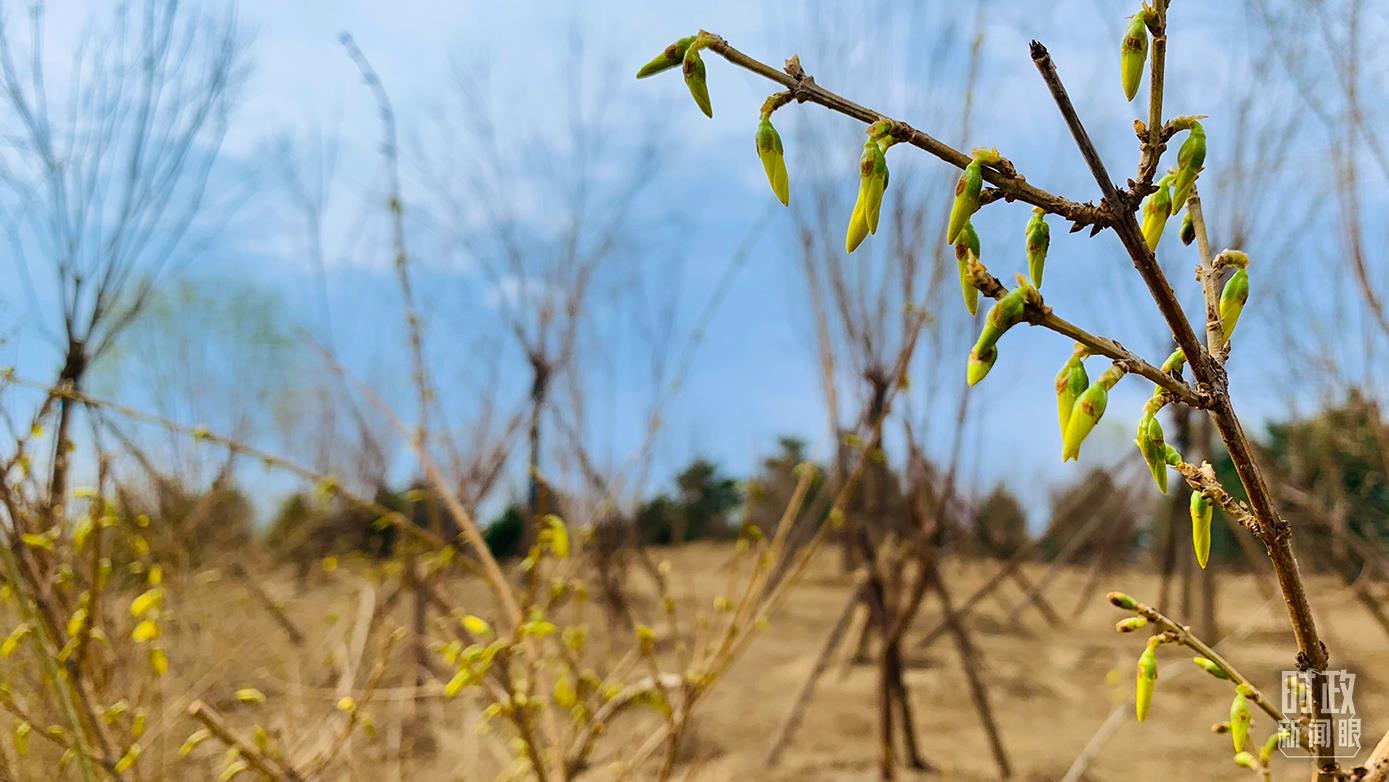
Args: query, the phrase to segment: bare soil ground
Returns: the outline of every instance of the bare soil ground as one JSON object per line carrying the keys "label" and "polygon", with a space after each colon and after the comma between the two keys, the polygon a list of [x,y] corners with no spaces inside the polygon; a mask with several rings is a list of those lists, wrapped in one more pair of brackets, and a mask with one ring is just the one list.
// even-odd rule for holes
{"label": "bare soil ground", "polygon": [[[1160,676],[1151,714],[1141,726],[1132,717],[1133,675],[1144,636],[1117,634],[1112,623],[1126,615],[1103,599],[1110,588],[1155,600],[1158,576],[1127,567],[1104,577],[1094,594],[1080,595],[1089,568],[1071,568],[1057,578],[1046,595],[1067,622],[1051,628],[1031,609],[1013,626],[1002,621],[1021,590],[1007,583],[967,621],[983,659],[971,662],[984,672],[1017,780],[1058,780],[1117,706],[1125,717],[1089,767],[1087,780],[1246,779],[1250,772],[1233,766],[1230,739],[1210,733],[1210,725],[1228,717],[1230,687],[1195,668],[1186,649],[1160,649]],[[359,679],[360,618],[390,593],[357,568],[344,567],[333,573],[316,572],[301,592],[287,569],[264,573],[257,582],[282,603],[309,640],[299,651],[234,578],[190,580],[174,606],[184,630],[169,639],[175,667],[161,696],[165,715],[153,721],[147,752],[172,756],[192,726],[179,715],[189,699],[202,696],[244,729],[260,723],[293,749],[321,742],[346,671]],[[675,778],[698,780],[855,780],[876,778],[875,668],[844,662],[851,649],[841,649],[815,695],[801,728],[777,768],[763,764],[769,743],[853,585],[831,552],[813,564],[785,607],[700,709]],[[349,741],[331,778],[366,780],[490,780],[511,765],[505,742],[476,731],[478,706],[469,699],[415,698],[406,680],[385,688],[372,710],[378,741]],[[961,660],[948,635],[924,650],[909,641],[908,674],[921,746],[937,773],[901,772],[903,779],[994,780],[999,775],[966,689]],[[1330,577],[1312,578],[1314,605],[1335,665],[1356,672],[1355,703],[1363,721],[1365,753],[1389,726],[1389,661],[1384,634],[1343,586]],[[1276,694],[1281,670],[1292,667],[1294,647],[1280,599],[1264,600],[1251,574],[1219,574],[1219,648],[1263,689]],[[672,563],[672,583],[684,617],[706,610],[724,587],[730,547],[703,543],[658,553]],[[647,713],[613,728],[590,778],[609,778],[608,763],[649,732],[657,718]],[[956,605],[992,573],[996,562],[951,560],[945,566]],[[200,759],[171,762],[152,778],[202,779],[215,777],[218,764],[209,747]],[[267,704],[251,708],[230,698],[232,690],[251,685],[268,694]],[[940,617],[938,604],[929,598],[908,638],[914,640]],[[1278,760],[1274,778],[1305,778],[1305,763]],[[474,583],[447,588],[464,606],[483,595]],[[685,636],[658,625],[672,661]],[[590,608],[595,644],[604,645],[602,612]],[[1262,742],[1272,725],[1258,713],[1252,735]],[[638,611],[658,617],[652,598],[638,595]],[[408,605],[393,608],[389,621],[408,625]],[[1036,581],[1046,567],[1035,563],[1027,572]],[[630,581],[638,592],[646,581],[634,573]]]}

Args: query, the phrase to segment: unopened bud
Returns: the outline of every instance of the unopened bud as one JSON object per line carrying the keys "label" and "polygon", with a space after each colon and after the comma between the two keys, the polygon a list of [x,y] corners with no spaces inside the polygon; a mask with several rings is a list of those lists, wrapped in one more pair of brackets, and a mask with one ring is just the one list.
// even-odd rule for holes
{"label": "unopened bud", "polygon": [[688,46],[684,54],[682,64],[682,69],[687,86],[696,104],[707,117],[712,118],[712,110],[707,85],[705,65],[696,47]]}
{"label": "unopened bud", "polygon": [[658,55],[642,67],[637,73],[637,78],[645,78],[681,65],[689,47],[695,40],[697,36],[692,35],[680,39],[669,45]]}
{"label": "unopened bud", "polygon": [[1249,752],[1242,751],[1233,756],[1233,762],[1240,767],[1250,769],[1255,769],[1259,766],[1256,760]]}
{"label": "unopened bud", "polygon": [[864,204],[864,216],[870,234],[876,234],[880,215],[882,200],[888,179],[888,171],[883,149],[877,142],[870,139],[865,143],[860,162],[860,198]]}
{"label": "unopened bud", "polygon": [[979,208],[983,181],[981,162],[976,158],[965,167],[957,183],[954,200],[947,229],[947,243],[954,243],[958,235],[970,218]]}
{"label": "unopened bud", "polygon": [[1137,606],[1137,602],[1130,596],[1125,593],[1119,592],[1111,592],[1107,594],[1107,600],[1117,607],[1127,610],[1135,610]]}
{"label": "unopened bud", "polygon": [[1158,644],[1155,638],[1150,640],[1139,658],[1137,666],[1135,712],[1139,722],[1144,721],[1149,711],[1157,677],[1156,650]]}
{"label": "unopened bud", "polygon": [[1167,460],[1167,449],[1162,428],[1156,417],[1149,414],[1140,419],[1137,436],[1135,441],[1157,485],[1162,492],[1166,494],[1168,487]]}
{"label": "unopened bud", "polygon": [[967,366],[967,384],[972,387],[982,380],[989,372],[996,361],[998,353],[996,347],[990,347],[985,353],[981,354],[972,349],[969,355]]}
{"label": "unopened bud", "polygon": [[1193,658],[1193,662],[1211,675],[1218,679],[1228,680],[1229,676],[1222,667],[1213,661],[1205,657],[1198,656]]}
{"label": "unopened bud", "polygon": [[1107,389],[1105,385],[1098,382],[1089,386],[1077,399],[1070,415],[1063,438],[1063,461],[1078,459],[1081,445],[1103,415],[1107,405]]}
{"label": "unopened bud", "polygon": [[864,213],[861,195],[863,190],[860,190],[860,197],[855,203],[846,232],[845,243],[845,252],[851,255],[862,242],[868,233],[868,227]]}
{"label": "unopened bud", "polygon": [[1269,736],[1259,753],[1259,759],[1262,764],[1267,765],[1271,759],[1274,751],[1281,743],[1291,737],[1291,733],[1286,730],[1280,730]]}
{"label": "unopened bud", "polygon": [[994,303],[987,315],[979,336],[974,347],[974,352],[983,355],[994,347],[998,340],[1013,326],[1022,321],[1025,311],[1029,289],[1019,286]]}
{"label": "unopened bud", "polygon": [[1195,238],[1195,229],[1193,220],[1189,209],[1184,215],[1180,230],[1180,239],[1184,246],[1190,246],[1193,242]]}
{"label": "unopened bud", "polygon": [[1144,218],[1142,226],[1142,232],[1149,249],[1155,251],[1159,243],[1167,221],[1171,215],[1173,203],[1168,176],[1157,182],[1158,189],[1147,201],[1144,208]]}
{"label": "unopened bud", "polygon": [[1043,273],[1050,240],[1049,227],[1044,218],[1045,212],[1041,207],[1033,209],[1033,215],[1030,219],[1025,230],[1026,248],[1029,272],[1032,284],[1039,289],[1042,285]]}
{"label": "unopened bud", "polygon": [[1249,291],[1248,275],[1246,269],[1240,268],[1230,277],[1222,291],[1219,302],[1219,313],[1221,325],[1225,340],[1228,343],[1239,320],[1248,297]]}
{"label": "unopened bud", "polygon": [[1200,492],[1193,490],[1190,501],[1190,515],[1192,523],[1192,536],[1194,551],[1199,565],[1204,569],[1207,565],[1210,550],[1211,534],[1211,525],[1213,514],[1213,500]]}
{"label": "unopened bud", "polygon": [[1147,13],[1146,9],[1140,11],[1132,17],[1123,40],[1121,50],[1121,72],[1123,88],[1127,100],[1132,101],[1136,95],[1142,76],[1143,69],[1147,58],[1148,46]]}
{"label": "unopened bud", "polygon": [[782,141],[778,133],[768,118],[763,118],[758,125],[756,136],[756,149],[773,192],[784,205],[789,205],[789,186]]}
{"label": "unopened bud", "polygon": [[1230,713],[1231,735],[1234,748],[1236,752],[1242,752],[1246,743],[1252,719],[1252,715],[1248,705],[1248,700],[1243,692],[1237,689],[1231,704]]}
{"label": "unopened bud", "polygon": [[971,317],[977,313],[979,292],[974,283],[971,268],[971,256],[976,260],[981,258],[981,244],[977,233],[970,222],[966,222],[956,238],[955,249],[962,293],[965,305]]}
{"label": "unopened bud", "polygon": [[1076,401],[1090,385],[1083,362],[1084,350],[1082,346],[1078,346],[1074,355],[1069,359],[1056,378],[1057,408],[1060,431],[1063,437],[1072,411]]}
{"label": "unopened bud", "polygon": [[1192,120],[1187,138],[1178,152],[1178,166],[1173,185],[1173,200],[1174,208],[1179,209],[1185,205],[1194,184],[1204,164],[1206,153],[1206,137],[1201,122]]}
{"label": "unopened bud", "polygon": [[1148,620],[1141,616],[1134,616],[1118,621],[1115,626],[1116,632],[1126,633],[1130,633],[1142,628],[1148,624]]}

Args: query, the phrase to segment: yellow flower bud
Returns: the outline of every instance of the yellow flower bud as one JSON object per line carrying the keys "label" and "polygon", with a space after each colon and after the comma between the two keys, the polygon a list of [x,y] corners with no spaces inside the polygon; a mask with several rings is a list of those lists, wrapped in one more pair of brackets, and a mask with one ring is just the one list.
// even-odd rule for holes
{"label": "yellow flower bud", "polygon": [[1142,76],[1143,69],[1147,58],[1148,47],[1147,10],[1142,10],[1132,17],[1121,46],[1121,73],[1124,92],[1128,100],[1132,101],[1136,95]]}
{"label": "yellow flower bud", "polygon": [[985,353],[978,353],[972,349],[969,355],[967,366],[967,384],[972,387],[982,380],[989,373],[997,358],[997,347],[990,347]]}
{"label": "yellow flower bud", "polygon": [[954,244],[958,235],[970,218],[979,208],[983,181],[982,176],[982,166],[977,157],[965,167],[958,181],[947,230],[946,241]]}
{"label": "yellow flower bud", "polygon": [[1133,598],[1125,593],[1119,592],[1111,592],[1106,595],[1108,601],[1117,607],[1127,610],[1135,610],[1138,604]]}
{"label": "yellow flower bud", "polygon": [[1192,537],[1195,554],[1199,565],[1204,569],[1207,565],[1210,550],[1211,534],[1210,528],[1213,516],[1213,503],[1211,499],[1200,492],[1193,491],[1190,500],[1190,515],[1192,523]]}
{"label": "yellow flower bud", "polygon": [[1248,704],[1248,700],[1243,692],[1238,687],[1230,708],[1230,715],[1231,735],[1234,748],[1237,753],[1243,751],[1249,732],[1252,721],[1252,716]]}
{"label": "yellow flower bud", "polygon": [[1077,399],[1067,422],[1067,426],[1063,438],[1063,461],[1078,459],[1081,444],[1101,418],[1107,406],[1107,388],[1102,384],[1096,383],[1089,386]]}
{"label": "yellow flower bud", "polygon": [[1137,668],[1136,696],[1135,709],[1138,721],[1143,723],[1149,711],[1157,677],[1156,650],[1158,643],[1157,638],[1152,638],[1148,643],[1138,661]]}
{"label": "yellow flower bud", "polygon": [[1025,230],[1026,245],[1029,273],[1032,284],[1039,289],[1042,284],[1043,272],[1050,241],[1049,227],[1044,218],[1045,212],[1042,208],[1038,207],[1033,209],[1033,214],[1028,223]]}
{"label": "yellow flower bud", "polygon": [[854,206],[846,232],[845,245],[845,252],[851,255],[869,233],[861,197]]}
{"label": "yellow flower bud", "polygon": [[1193,658],[1193,662],[1217,679],[1227,680],[1230,678],[1223,668],[1213,661],[1205,657],[1198,656]]}
{"label": "yellow flower bud", "polygon": [[789,205],[789,185],[781,138],[768,117],[759,122],[756,135],[756,149],[773,192],[784,205]]}
{"label": "yellow flower bud", "polygon": [[1228,343],[1236,327],[1249,294],[1249,288],[1248,275],[1246,269],[1240,268],[1232,275],[1223,288],[1219,302],[1219,316],[1226,343]]}
{"label": "yellow flower bud", "polygon": [[707,117],[712,118],[712,109],[708,91],[706,76],[706,67],[696,47],[690,45],[685,51],[682,62],[682,70],[686,84],[696,104]]}
{"label": "yellow flower bud", "polygon": [[1258,765],[1254,757],[1248,752],[1238,752],[1233,758],[1233,762],[1240,767],[1250,769],[1256,769]]}
{"label": "yellow flower bud", "polygon": [[875,234],[878,226],[882,201],[888,179],[887,166],[883,149],[877,142],[870,139],[865,143],[860,162],[860,198],[863,202],[864,218],[870,234]]}
{"label": "yellow flower bud", "polygon": [[970,267],[971,256],[975,259],[981,258],[981,244],[977,233],[970,222],[966,222],[955,241],[955,249],[962,293],[967,310],[971,316],[976,315],[979,298],[979,292],[974,283]]}
{"label": "yellow flower bud", "polygon": [[638,80],[673,68],[681,64],[690,45],[695,41],[696,37],[692,35],[682,38],[667,46],[661,53],[642,67],[637,73]]}
{"label": "yellow flower bud", "polygon": [[1203,127],[1199,121],[1192,121],[1187,138],[1178,152],[1178,166],[1173,188],[1173,202],[1175,210],[1183,208],[1189,196],[1191,189],[1203,166],[1206,154],[1206,138]]}
{"label": "yellow flower bud", "polygon": [[1148,624],[1148,620],[1141,616],[1135,616],[1118,621],[1115,626],[1116,631],[1123,633],[1133,632],[1144,627]]}
{"label": "yellow flower bud", "polygon": [[1169,178],[1165,177],[1157,182],[1158,189],[1147,201],[1144,208],[1144,218],[1142,226],[1142,232],[1149,249],[1155,251],[1172,211],[1172,195],[1169,188]]}
{"label": "yellow flower bud", "polygon": [[992,305],[972,352],[982,356],[991,350],[1004,333],[1023,319],[1030,288],[1020,287],[1011,291]]}
{"label": "yellow flower bud", "polygon": [[1074,354],[1056,377],[1057,408],[1060,434],[1064,437],[1067,424],[1076,401],[1089,385],[1088,377],[1082,360],[1088,352],[1082,345],[1077,344]]}
{"label": "yellow flower bud", "polygon": [[1139,422],[1137,435],[1135,442],[1149,468],[1150,472],[1161,491],[1166,494],[1168,487],[1167,459],[1168,455],[1162,427],[1155,416],[1147,413]]}

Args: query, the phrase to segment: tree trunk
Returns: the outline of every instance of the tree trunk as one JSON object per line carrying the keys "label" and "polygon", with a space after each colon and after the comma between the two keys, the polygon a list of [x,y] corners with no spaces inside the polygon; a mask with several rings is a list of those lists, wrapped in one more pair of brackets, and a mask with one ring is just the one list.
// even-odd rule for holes
{"label": "tree trunk", "polygon": [[549,362],[543,357],[534,353],[529,357],[533,372],[530,396],[531,407],[528,431],[528,443],[529,447],[527,509],[525,544],[527,548],[533,540],[537,521],[541,516],[552,512],[547,498],[549,494],[545,489],[540,472],[541,445],[541,422],[544,406],[547,399],[551,368]]}
{"label": "tree trunk", "polygon": [[[64,508],[68,481],[70,445],[69,438],[74,400],[65,395],[58,398],[58,422],[51,467],[48,496],[50,511],[56,514]],[[57,388],[64,392],[78,392],[87,367],[87,357],[84,344],[70,337],[64,363],[58,377]]]}

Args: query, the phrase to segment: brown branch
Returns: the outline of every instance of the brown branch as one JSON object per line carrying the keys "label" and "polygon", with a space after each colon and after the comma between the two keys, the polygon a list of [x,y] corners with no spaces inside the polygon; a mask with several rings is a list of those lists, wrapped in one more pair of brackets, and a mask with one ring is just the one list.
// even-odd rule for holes
{"label": "brown branch", "polygon": [[[721,36],[701,31],[704,47],[720,55],[727,61],[786,87],[799,103],[811,102],[868,124],[884,120],[892,121],[892,135],[898,142],[912,145],[961,170],[971,162],[971,156],[904,122],[893,120],[880,112],[864,107],[820,86],[811,75],[805,73],[796,58],[788,61],[785,71],[778,70],[732,47]],[[986,181],[998,189],[988,200],[1016,200],[1037,206],[1073,222],[1072,230],[1107,224],[1107,215],[1103,208],[1092,204],[1075,202],[1032,185],[1005,161],[999,167],[984,167],[983,176]]]}
{"label": "brown branch", "polygon": [[[1112,339],[1092,334],[1058,316],[1047,305],[1029,302],[1024,309],[1024,322],[1048,329],[1086,346],[1092,354],[1111,358],[1126,371],[1146,378],[1170,393],[1175,399],[1194,408],[1207,408],[1213,402],[1207,395],[1188,386],[1177,377],[1163,371]],[[970,267],[975,286],[988,297],[1002,299],[1009,291],[974,258]]]}
{"label": "brown branch", "polygon": [[[1291,542],[1291,528],[1278,513],[1260,467],[1231,403],[1223,366],[1199,342],[1163,272],[1143,238],[1138,223],[1109,178],[1100,157],[1078,117],[1046,48],[1037,41],[1032,42],[1032,57],[1070,129],[1081,152],[1104,194],[1103,206],[1116,212],[1111,224],[1121,240],[1188,361],[1200,386],[1207,387],[1213,397],[1210,413],[1248,497],[1261,538],[1267,543],[1269,557],[1288,608],[1291,627],[1298,647],[1297,667],[1319,674],[1328,664],[1329,654],[1318,633]],[[1338,767],[1328,747],[1320,749],[1318,779],[1333,779]],[[1320,695],[1318,682],[1314,682],[1314,719],[1320,716]]]}
{"label": "brown branch", "polygon": [[230,748],[236,749],[249,765],[275,782],[304,782],[306,778],[289,765],[266,754],[234,733],[221,717],[201,700],[195,700],[188,706],[188,714],[203,724],[213,736]]}

